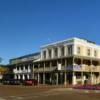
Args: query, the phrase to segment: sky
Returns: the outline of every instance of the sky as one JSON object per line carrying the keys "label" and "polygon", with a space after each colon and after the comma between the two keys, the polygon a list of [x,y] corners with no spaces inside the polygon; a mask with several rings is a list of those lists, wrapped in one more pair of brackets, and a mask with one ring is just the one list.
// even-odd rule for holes
{"label": "sky", "polygon": [[53,42],[65,39],[72,37],[76,37],[85,38],[94,41],[98,44],[100,44],[100,0],[0,0],[0,55],[3,59],[2,64],[7,64],[9,63],[9,59],[14,58],[28,54],[33,53],[40,51],[40,46]]}

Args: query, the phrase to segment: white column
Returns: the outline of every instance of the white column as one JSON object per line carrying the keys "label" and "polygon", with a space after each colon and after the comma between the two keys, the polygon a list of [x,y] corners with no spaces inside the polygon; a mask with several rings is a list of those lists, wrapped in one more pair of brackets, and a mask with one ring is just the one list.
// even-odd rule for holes
{"label": "white column", "polygon": [[20,65],[19,67],[19,73],[21,73],[22,72],[21,67]]}
{"label": "white column", "polygon": [[49,79],[50,83],[52,83],[52,78],[50,74],[50,81]]}
{"label": "white column", "polygon": [[27,74],[27,79],[29,79],[29,74]]}
{"label": "white column", "polygon": [[76,76],[74,72],[73,71],[72,80],[72,85],[76,85]]}
{"label": "white column", "polygon": [[75,40],[74,43],[72,46],[72,54],[76,55],[77,53],[77,46]]}
{"label": "white column", "polygon": [[23,67],[23,71],[26,72],[25,65]]}
{"label": "white column", "polygon": [[38,85],[39,83],[40,77],[38,72],[38,74]]}
{"label": "white column", "polygon": [[[52,76],[50,72],[50,84],[51,82],[52,84]],[[51,60],[50,63],[50,71],[52,70]]]}
{"label": "white column", "polygon": [[93,79],[93,83],[96,84],[97,84],[97,78],[95,74],[93,76],[94,81]]}
{"label": "white column", "polygon": [[49,57],[48,49],[46,49],[46,59],[50,58]]}
{"label": "white column", "polygon": [[41,52],[41,59],[43,59],[43,49]]}
{"label": "white column", "polygon": [[64,85],[68,84],[67,83],[67,73],[65,71],[64,76]]}
{"label": "white column", "polygon": [[25,66],[24,64],[23,69],[25,72]]}
{"label": "white column", "polygon": [[17,65],[15,68],[16,71],[19,71],[17,69]]}
{"label": "white column", "polygon": [[92,47],[91,52],[91,56],[94,57],[94,49]]}
{"label": "white column", "polygon": [[34,63],[33,66],[33,70],[32,68],[33,72],[32,70],[33,74],[33,80],[34,78]]}
{"label": "white column", "polygon": [[43,84],[45,84],[45,73],[43,73]]}
{"label": "white column", "polygon": [[52,48],[52,57],[53,59],[55,54],[54,53],[54,48]]}
{"label": "white column", "polygon": [[83,78],[84,82],[86,80],[86,76],[84,74]]}
{"label": "white column", "polygon": [[86,84],[86,76],[84,74],[82,80],[82,85]]}
{"label": "white column", "polygon": [[81,80],[83,86],[84,84],[84,79],[83,72],[81,72]]}
{"label": "white column", "polygon": [[31,70],[30,65],[28,65],[28,72],[32,71]]}
{"label": "white column", "polygon": [[23,80],[25,80],[25,75],[23,73]]}
{"label": "white column", "polygon": [[58,57],[62,56],[61,55],[61,49],[62,48],[58,47]]}
{"label": "white column", "polygon": [[95,82],[95,78],[93,73],[92,78],[92,84],[96,83]]}
{"label": "white column", "polygon": [[92,86],[94,80],[93,77],[92,71],[91,73],[90,80],[92,82],[90,82]]}
{"label": "white column", "polygon": [[66,57],[68,54],[68,49],[66,45],[64,47],[65,51],[64,49],[65,55]]}
{"label": "white column", "polygon": [[20,79],[20,75],[18,75],[18,79]]}
{"label": "white column", "polygon": [[56,73],[56,85],[58,85],[58,80],[59,76],[58,78],[58,73]]}
{"label": "white column", "polygon": [[32,79],[35,79],[35,76],[33,72],[32,76],[33,74]]}
{"label": "white column", "polygon": [[100,71],[99,73],[99,84],[100,82]]}
{"label": "white column", "polygon": [[74,44],[73,46],[72,44],[72,55],[76,54],[75,53],[75,49],[76,49]]}

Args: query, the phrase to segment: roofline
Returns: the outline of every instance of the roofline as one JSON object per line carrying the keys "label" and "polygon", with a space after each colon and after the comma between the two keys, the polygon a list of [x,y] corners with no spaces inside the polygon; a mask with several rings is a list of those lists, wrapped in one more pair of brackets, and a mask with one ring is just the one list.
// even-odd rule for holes
{"label": "roofline", "polygon": [[35,52],[37,53],[33,53],[22,56],[10,59],[11,60],[21,59],[26,57],[33,56],[40,54],[40,52]]}
{"label": "roofline", "polygon": [[43,48],[51,45],[54,45],[64,42],[74,39],[77,39],[77,37],[74,37],[70,38],[63,40],[58,41],[48,44],[42,46],[39,48]]}
{"label": "roofline", "polygon": [[90,43],[99,47],[100,47],[100,45],[99,45],[92,41],[84,38],[76,37],[72,37],[64,40],[62,40],[55,42],[44,45],[40,47],[41,49],[47,47],[47,46],[51,46],[59,44],[70,40],[75,39],[86,41]]}

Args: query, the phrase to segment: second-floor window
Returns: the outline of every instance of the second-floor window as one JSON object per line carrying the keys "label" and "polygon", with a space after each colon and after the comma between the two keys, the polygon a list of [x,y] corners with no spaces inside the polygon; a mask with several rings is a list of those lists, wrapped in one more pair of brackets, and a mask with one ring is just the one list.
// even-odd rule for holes
{"label": "second-floor window", "polygon": [[28,65],[25,65],[25,69],[28,70]]}
{"label": "second-floor window", "polygon": [[68,48],[68,55],[72,55],[72,45],[69,45]]}
{"label": "second-floor window", "polygon": [[87,48],[87,55],[90,56],[90,52],[91,53],[89,48],[88,50]]}
{"label": "second-floor window", "polygon": [[95,49],[94,53],[94,57],[97,57],[97,51]]}
{"label": "second-floor window", "polygon": [[50,67],[50,62],[45,62],[45,67]]}
{"label": "second-floor window", "polygon": [[81,50],[80,47],[77,47],[77,54],[80,54]]}
{"label": "second-floor window", "polygon": [[46,59],[46,51],[43,51],[43,58]]}
{"label": "second-floor window", "polygon": [[19,70],[19,66],[17,66],[17,70]]}
{"label": "second-floor window", "polygon": [[61,56],[64,56],[64,47],[61,47]]}
{"label": "second-floor window", "polygon": [[57,66],[57,61],[52,61],[52,66]]}
{"label": "second-floor window", "polygon": [[21,66],[21,70],[23,70],[23,66]]}
{"label": "second-floor window", "polygon": [[52,54],[52,53],[51,49],[48,50],[49,58],[51,58]]}
{"label": "second-floor window", "polygon": [[57,57],[58,55],[58,49],[56,47],[54,50],[54,57]]}

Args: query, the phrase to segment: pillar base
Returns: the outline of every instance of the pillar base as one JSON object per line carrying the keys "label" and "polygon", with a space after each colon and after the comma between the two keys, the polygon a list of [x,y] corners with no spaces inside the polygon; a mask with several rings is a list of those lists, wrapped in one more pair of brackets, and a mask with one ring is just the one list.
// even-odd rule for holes
{"label": "pillar base", "polygon": [[67,84],[67,82],[64,82],[65,87]]}

